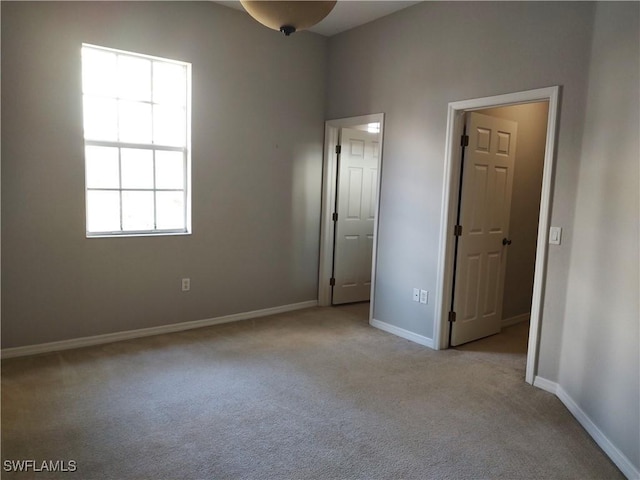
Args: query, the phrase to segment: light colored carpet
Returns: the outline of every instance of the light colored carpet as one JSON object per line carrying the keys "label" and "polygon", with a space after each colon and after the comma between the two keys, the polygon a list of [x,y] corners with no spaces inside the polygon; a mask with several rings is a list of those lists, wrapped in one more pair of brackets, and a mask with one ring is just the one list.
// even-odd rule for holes
{"label": "light colored carpet", "polygon": [[[2,361],[2,459],[75,460],[79,469],[73,474],[3,473],[2,478],[163,479],[530,479],[614,479],[623,477],[556,397],[524,383],[524,355],[512,346],[490,347],[500,344],[499,336],[440,353],[369,327],[366,320],[367,304],[333,308],[315,308],[261,319],[45,355]],[[502,337],[523,341],[515,326]]]}

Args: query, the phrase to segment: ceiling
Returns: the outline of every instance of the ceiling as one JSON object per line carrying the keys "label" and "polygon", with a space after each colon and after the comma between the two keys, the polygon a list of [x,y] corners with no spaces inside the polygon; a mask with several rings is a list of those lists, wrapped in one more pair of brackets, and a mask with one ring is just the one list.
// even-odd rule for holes
{"label": "ceiling", "polygon": [[[331,36],[367,23],[418,3],[420,1],[373,0],[369,1],[355,0],[338,0],[336,6],[328,16],[309,30],[316,33],[326,36]],[[217,1],[215,2],[232,8],[245,11],[239,1]]]}

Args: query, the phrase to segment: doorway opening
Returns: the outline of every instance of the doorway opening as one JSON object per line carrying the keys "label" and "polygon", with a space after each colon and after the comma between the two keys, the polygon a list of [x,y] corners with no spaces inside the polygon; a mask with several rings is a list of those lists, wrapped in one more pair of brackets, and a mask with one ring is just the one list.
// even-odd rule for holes
{"label": "doorway opening", "polygon": [[318,301],[320,306],[356,302],[370,301],[370,319],[374,304],[375,273],[379,199],[382,158],[382,145],[384,126],[384,114],[380,113],[326,121],[325,126],[325,137],[323,171],[323,186]]}
{"label": "doorway opening", "polygon": [[[505,107],[543,102],[548,106],[544,148],[544,159],[542,167],[537,220],[537,233],[535,237],[535,261],[533,271],[533,283],[531,292],[525,380],[532,385],[536,369],[543,293],[550,211],[551,183],[553,172],[559,93],[559,87],[551,87],[536,90],[450,103],[448,117],[447,140],[441,232],[436,312],[436,320],[434,326],[434,341],[436,349],[448,348],[451,324],[456,322],[456,317],[452,316],[454,297],[453,291],[456,280],[456,245],[459,238],[458,215],[459,207],[463,206],[460,194],[461,180],[463,176],[461,159],[463,154],[465,143],[460,141],[463,137],[465,125],[472,112],[494,108],[493,113],[498,113]],[[505,318],[510,322],[516,323],[524,318],[514,314],[512,318]],[[510,238],[503,236],[500,241],[506,243],[499,248],[507,247]],[[495,254],[496,261],[494,267],[499,268],[499,254]],[[502,327],[502,314],[497,324]],[[498,278],[497,274],[490,272],[493,278]],[[498,306],[502,311],[502,303]],[[526,311],[518,315],[526,315]]]}
{"label": "doorway opening", "polygon": [[[454,270],[453,311],[457,312],[457,321],[449,326],[449,346],[462,351],[501,354],[502,361],[510,361],[524,373],[532,298],[537,233],[548,114],[548,102],[536,102],[465,112],[465,133],[469,138],[469,143],[464,149],[462,171],[463,185],[457,224],[467,226],[460,233]],[[478,282],[482,275],[474,275],[478,263],[490,266],[494,259],[503,269],[498,269],[500,284],[493,286],[488,281]],[[485,201],[491,199],[490,214],[480,218],[483,193],[476,183],[486,184],[477,180],[487,180],[491,187]],[[467,259],[482,254],[481,262],[467,261],[460,256],[463,251]],[[471,302],[460,299],[471,294],[475,297]],[[467,218],[460,220],[463,211]],[[477,144],[486,139],[483,145]]]}

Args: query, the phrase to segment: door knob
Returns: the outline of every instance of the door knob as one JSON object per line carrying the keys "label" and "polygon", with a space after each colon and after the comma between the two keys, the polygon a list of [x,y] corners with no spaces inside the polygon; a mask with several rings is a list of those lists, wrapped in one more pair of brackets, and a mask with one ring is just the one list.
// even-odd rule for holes
{"label": "door knob", "polygon": [[503,246],[511,245],[512,241],[512,240],[505,238],[503,238],[502,242]]}

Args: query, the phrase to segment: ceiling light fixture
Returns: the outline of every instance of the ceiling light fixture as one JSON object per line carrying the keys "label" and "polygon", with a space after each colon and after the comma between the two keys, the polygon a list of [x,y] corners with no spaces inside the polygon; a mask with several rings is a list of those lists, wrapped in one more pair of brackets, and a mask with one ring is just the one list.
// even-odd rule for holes
{"label": "ceiling light fixture", "polygon": [[310,28],[326,17],[336,5],[337,0],[329,1],[318,1],[304,0],[300,1],[240,0],[240,2],[246,11],[256,20],[260,23],[272,29],[282,31],[287,37],[292,33]]}

